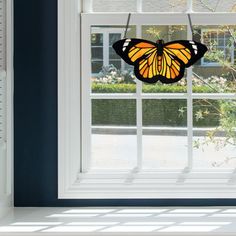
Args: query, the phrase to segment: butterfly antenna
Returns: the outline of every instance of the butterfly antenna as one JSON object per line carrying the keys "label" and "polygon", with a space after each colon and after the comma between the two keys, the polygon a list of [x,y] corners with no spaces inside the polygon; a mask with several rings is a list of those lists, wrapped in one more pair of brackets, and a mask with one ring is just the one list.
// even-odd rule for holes
{"label": "butterfly antenna", "polygon": [[188,14],[189,25],[191,30],[192,36],[192,41],[194,38],[194,32],[191,18],[190,14],[188,12],[187,16]]}
{"label": "butterfly antenna", "polygon": [[124,34],[124,38],[126,38],[127,33],[129,26],[131,14],[130,12],[128,15],[125,31]]}

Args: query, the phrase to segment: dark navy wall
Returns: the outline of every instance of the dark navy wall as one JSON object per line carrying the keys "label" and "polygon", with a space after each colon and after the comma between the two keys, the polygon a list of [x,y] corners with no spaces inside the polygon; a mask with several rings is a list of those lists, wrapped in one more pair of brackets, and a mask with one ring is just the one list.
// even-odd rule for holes
{"label": "dark navy wall", "polygon": [[14,19],[15,27],[14,31],[15,49],[14,57],[15,77],[15,86],[14,105],[15,119],[14,123],[15,129],[15,169],[14,174],[15,188],[15,206],[102,206],[109,205],[113,206],[118,205],[144,205],[142,206],[160,205],[234,205],[236,201],[232,200],[178,200],[116,200],[58,200],[57,197],[57,0],[14,0]]}

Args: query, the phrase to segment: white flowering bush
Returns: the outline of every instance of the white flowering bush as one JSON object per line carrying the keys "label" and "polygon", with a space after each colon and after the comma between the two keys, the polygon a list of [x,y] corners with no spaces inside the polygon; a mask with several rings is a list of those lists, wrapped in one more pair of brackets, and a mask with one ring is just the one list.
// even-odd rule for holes
{"label": "white flowering bush", "polygon": [[98,84],[113,84],[128,83],[130,84],[135,83],[135,76],[132,69],[120,70],[118,70],[113,64],[107,66],[103,66],[97,77],[93,78],[92,77],[92,82]]}
{"label": "white flowering bush", "polygon": [[[221,77],[215,76],[211,76],[207,78],[202,79],[199,77],[192,76],[192,83],[193,87],[209,86],[213,91],[211,92],[223,92],[229,90],[229,86],[230,84],[228,80],[227,82],[227,79],[220,76]],[[187,81],[186,79],[182,79],[175,84],[181,86],[185,86],[187,85]]]}

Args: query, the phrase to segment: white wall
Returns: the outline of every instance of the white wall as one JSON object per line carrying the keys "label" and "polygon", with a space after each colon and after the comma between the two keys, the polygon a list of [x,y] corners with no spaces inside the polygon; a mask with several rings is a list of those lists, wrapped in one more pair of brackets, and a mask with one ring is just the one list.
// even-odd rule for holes
{"label": "white wall", "polygon": [[13,61],[13,10],[13,0],[0,0],[0,43],[0,108],[0,217],[6,214],[13,205],[13,126]]}

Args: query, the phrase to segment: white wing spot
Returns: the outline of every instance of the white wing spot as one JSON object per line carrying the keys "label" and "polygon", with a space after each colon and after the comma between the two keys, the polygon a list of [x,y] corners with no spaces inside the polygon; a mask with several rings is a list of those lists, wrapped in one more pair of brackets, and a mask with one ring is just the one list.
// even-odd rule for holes
{"label": "white wing spot", "polygon": [[123,46],[122,50],[125,51],[127,46],[128,46],[130,41],[132,40],[130,39],[126,39],[123,45]]}

